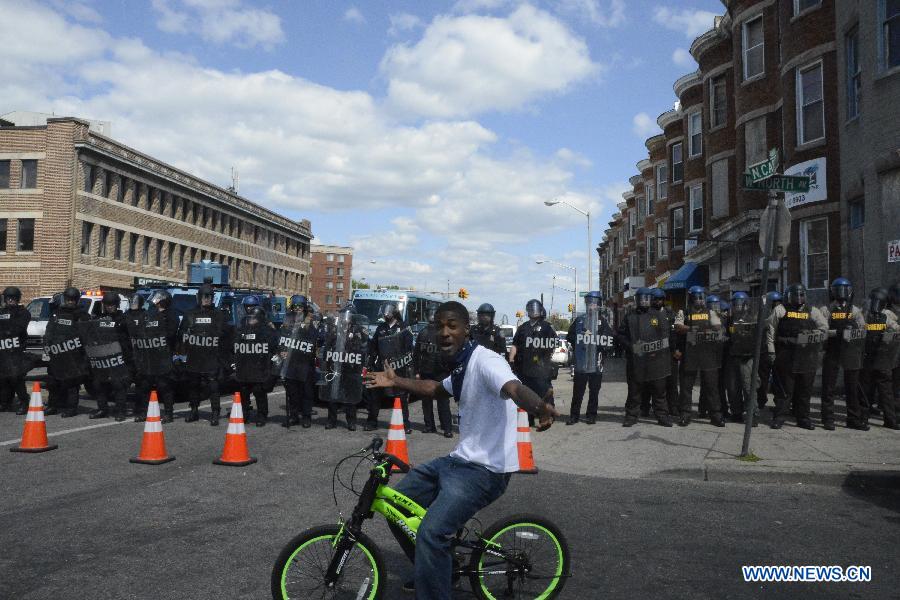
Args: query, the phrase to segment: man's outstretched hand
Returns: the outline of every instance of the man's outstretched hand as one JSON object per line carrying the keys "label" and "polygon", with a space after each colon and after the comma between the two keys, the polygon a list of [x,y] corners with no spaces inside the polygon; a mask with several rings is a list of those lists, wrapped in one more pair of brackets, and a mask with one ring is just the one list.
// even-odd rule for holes
{"label": "man's outstretched hand", "polygon": [[554,421],[560,415],[552,404],[545,402],[538,413],[538,426],[536,427],[536,431],[541,432],[550,428]]}
{"label": "man's outstretched hand", "polygon": [[395,374],[394,370],[389,367],[385,367],[385,371],[381,372],[374,372],[370,371],[365,375],[364,380],[365,386],[370,389],[375,388],[383,388],[392,387],[394,382]]}

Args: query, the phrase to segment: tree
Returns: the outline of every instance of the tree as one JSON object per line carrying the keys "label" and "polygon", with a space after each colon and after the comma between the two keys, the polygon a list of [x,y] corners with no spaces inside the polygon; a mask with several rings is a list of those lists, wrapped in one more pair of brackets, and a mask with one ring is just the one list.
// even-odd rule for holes
{"label": "tree", "polygon": [[549,316],[548,321],[553,328],[557,331],[563,331],[567,332],[570,326],[570,320],[563,317],[559,315],[554,313]]}
{"label": "tree", "polygon": [[352,279],[351,282],[351,287],[354,289],[370,289],[370,285],[367,283],[354,279]]}

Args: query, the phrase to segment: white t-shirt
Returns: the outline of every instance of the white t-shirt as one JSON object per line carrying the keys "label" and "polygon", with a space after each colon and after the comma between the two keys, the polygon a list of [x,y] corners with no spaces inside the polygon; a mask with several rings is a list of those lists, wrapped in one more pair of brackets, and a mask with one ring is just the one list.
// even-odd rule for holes
{"label": "white t-shirt", "polygon": [[[513,401],[503,395],[501,388],[509,381],[518,381],[506,360],[498,354],[478,345],[470,357],[462,387],[459,403],[459,442],[450,456],[481,465],[496,473],[511,473],[519,470],[517,443],[517,408]],[[448,393],[453,394],[451,376],[441,382]]]}

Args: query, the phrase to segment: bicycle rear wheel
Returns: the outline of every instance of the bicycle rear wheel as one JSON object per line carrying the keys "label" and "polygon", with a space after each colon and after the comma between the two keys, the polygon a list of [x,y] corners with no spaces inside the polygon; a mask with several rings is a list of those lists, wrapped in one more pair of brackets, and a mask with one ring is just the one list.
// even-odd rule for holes
{"label": "bicycle rear wheel", "polygon": [[340,577],[333,589],[325,586],[325,574],[334,554],[335,539],[341,530],[340,525],[326,525],[308,529],[291,540],[280,553],[273,568],[271,579],[272,598],[276,600],[312,599],[345,600],[374,600],[382,597],[385,583],[385,573],[380,550],[367,536],[360,534],[342,568]]}
{"label": "bicycle rear wheel", "polygon": [[[508,517],[488,527],[482,535],[487,545],[486,549],[473,552],[470,565],[472,572],[470,579],[473,592],[482,600],[517,599],[554,599],[563,588],[570,571],[570,562],[567,541],[555,524],[540,516],[528,514],[521,514]],[[512,560],[493,554],[491,550],[513,557]]]}

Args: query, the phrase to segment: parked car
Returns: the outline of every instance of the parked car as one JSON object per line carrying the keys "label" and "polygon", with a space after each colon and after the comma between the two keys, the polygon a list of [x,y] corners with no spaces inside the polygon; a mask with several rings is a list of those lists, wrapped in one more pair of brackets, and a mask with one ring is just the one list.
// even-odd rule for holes
{"label": "parked car", "polygon": [[570,363],[572,354],[570,344],[566,341],[566,332],[557,332],[557,345],[551,357],[552,369],[552,378],[556,380],[560,367],[567,367]]}
{"label": "parked car", "polygon": [[[32,299],[25,308],[30,312],[31,318],[27,330],[26,351],[43,355],[43,339],[50,316],[51,310],[50,306],[51,296],[45,296]],[[83,293],[78,305],[92,318],[102,315],[102,300],[103,292],[99,290],[88,290]],[[119,293],[119,307],[123,312],[128,310],[129,304],[128,298]]]}
{"label": "parked car", "polygon": [[516,326],[509,324],[503,324],[498,326],[501,332],[505,339],[506,347],[506,358],[508,358],[511,349],[514,336],[516,331]]}

